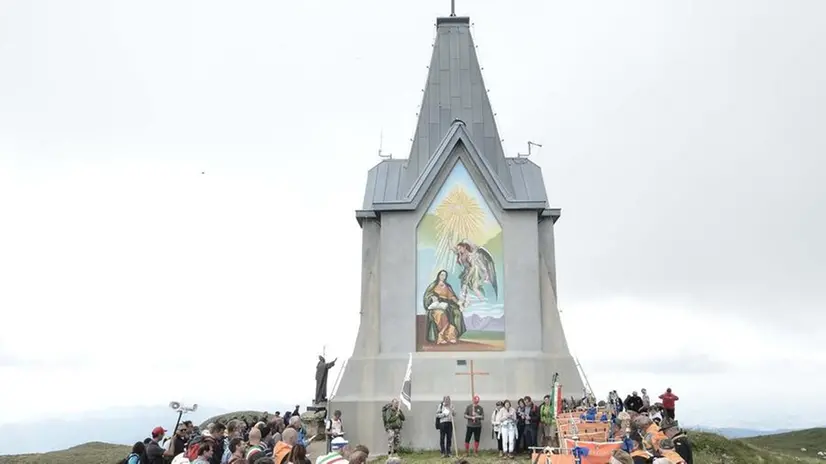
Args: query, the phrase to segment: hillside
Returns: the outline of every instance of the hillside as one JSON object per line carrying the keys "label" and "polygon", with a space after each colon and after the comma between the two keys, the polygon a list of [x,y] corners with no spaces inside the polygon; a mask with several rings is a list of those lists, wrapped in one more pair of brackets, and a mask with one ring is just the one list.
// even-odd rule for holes
{"label": "hillside", "polygon": [[723,427],[711,427],[699,425],[695,426],[688,425],[686,428],[693,430],[711,433],[721,435],[729,439],[737,439],[748,438],[766,435],[771,435],[789,432],[793,431],[795,429],[753,429],[745,428]]}
{"label": "hillside", "polygon": [[788,454],[772,449],[759,448],[741,439],[735,440],[730,440],[719,435],[705,432],[691,431],[689,435],[694,447],[695,463],[704,464],[718,464],[723,462],[727,464],[750,464],[754,463],[771,464],[788,464],[792,462],[807,463],[823,462],[815,458],[813,454],[809,454],[809,458],[800,457],[796,458]]}
{"label": "hillside", "polygon": [[[818,451],[826,451],[826,428],[815,428],[777,434],[752,437],[741,440],[756,447],[801,457],[806,456],[810,457],[815,456]],[[806,449],[806,452],[802,452],[801,449]]]}
{"label": "hillside", "polygon": [[116,445],[105,443],[94,442],[81,445],[60,451],[38,454],[27,454],[7,456],[0,456],[0,464],[114,464],[123,459],[128,455],[131,450],[131,446]]}
{"label": "hillside", "polygon": [[[718,435],[702,432],[689,432],[695,448],[695,464],[750,464],[758,462],[764,464],[785,464],[796,462],[805,464],[823,462],[812,457],[816,452],[813,445],[803,446],[809,449],[806,457],[800,456],[799,445],[809,443],[805,440],[816,440],[821,443],[826,429],[814,429],[805,431],[739,440],[730,440]],[[10,456],[0,456],[0,464],[114,464],[127,455],[130,447],[95,442],[85,444],[62,451],[47,453]],[[405,464],[425,464],[446,462],[433,451],[402,455]],[[487,454],[471,459],[471,464],[498,464],[500,460],[496,454]],[[798,447],[796,457],[791,456],[794,447]],[[778,450],[790,450],[787,454]],[[529,462],[525,457],[519,461]],[[760,445],[751,442],[756,440]]]}
{"label": "hillside", "polygon": [[237,411],[234,412],[218,415],[211,417],[203,421],[199,426],[202,430],[206,428],[208,424],[217,422],[225,425],[232,420],[241,420],[251,424],[253,424],[259,421],[266,421],[270,413],[263,411]]}
{"label": "hillside", "polygon": [[[0,424],[0,454],[13,454],[40,453],[63,450],[84,443],[97,442],[130,445],[147,437],[154,426],[162,426],[169,429],[174,427],[177,416],[167,405],[154,406],[111,408],[75,414],[68,414],[58,417],[46,417],[28,422]],[[208,417],[228,412],[227,409],[206,406],[200,408],[197,412],[185,415],[185,419],[191,420],[197,423]],[[48,440],[43,439],[43,423],[49,423]]]}

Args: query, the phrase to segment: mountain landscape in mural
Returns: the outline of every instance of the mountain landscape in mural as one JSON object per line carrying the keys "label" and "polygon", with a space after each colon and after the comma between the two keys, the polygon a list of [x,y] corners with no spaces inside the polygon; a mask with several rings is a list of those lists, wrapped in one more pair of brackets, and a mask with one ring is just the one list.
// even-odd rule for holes
{"label": "mountain landscape in mural", "polygon": [[464,165],[458,161],[421,220],[417,229],[417,351],[504,351],[505,336],[502,228]]}

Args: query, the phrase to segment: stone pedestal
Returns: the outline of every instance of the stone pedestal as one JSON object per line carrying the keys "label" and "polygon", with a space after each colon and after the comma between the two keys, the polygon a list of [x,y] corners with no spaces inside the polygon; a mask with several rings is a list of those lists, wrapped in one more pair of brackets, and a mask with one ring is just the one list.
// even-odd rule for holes
{"label": "stone pedestal", "polygon": [[[473,359],[476,370],[490,373],[490,375],[477,377],[475,387],[485,414],[480,445],[482,449],[496,450],[496,442],[492,437],[490,418],[496,402],[509,399],[515,404],[518,397],[531,396],[538,404],[544,395],[549,394],[554,372],[559,372],[561,379],[571,379],[577,393],[582,392],[578,374],[571,357],[556,357],[539,353],[464,353],[468,359]],[[402,380],[407,366],[407,357],[386,355],[372,358],[351,359],[347,366],[348,374],[342,382],[332,407],[340,410],[350,443],[365,444],[374,453],[386,453],[387,447],[381,413],[382,407],[394,398],[398,398]],[[402,406],[406,419],[402,433],[402,447],[420,450],[438,449],[439,433],[434,424],[436,410],[444,395],[450,395],[457,410],[456,437],[462,449],[467,424],[462,415],[465,407],[471,403],[470,387],[467,376],[456,376],[462,369],[453,358],[419,353],[414,354],[412,384],[412,404],[410,412]]]}
{"label": "stone pedestal", "polygon": [[315,404],[306,407],[307,410],[300,417],[308,438],[316,436],[315,441],[323,441],[326,437],[325,433],[326,425],[325,423],[327,411],[327,403]]}

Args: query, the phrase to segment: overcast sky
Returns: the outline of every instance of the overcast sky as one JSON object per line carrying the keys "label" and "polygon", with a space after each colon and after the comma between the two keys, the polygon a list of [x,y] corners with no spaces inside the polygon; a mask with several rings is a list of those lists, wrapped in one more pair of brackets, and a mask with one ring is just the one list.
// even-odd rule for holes
{"label": "overcast sky", "polygon": [[[290,2],[147,1],[139,2],[6,0],[0,8],[0,307],[4,320],[0,334],[1,422],[118,406],[163,404],[175,398],[223,407],[311,401],[315,356],[326,342],[330,356],[348,357],[357,332],[360,288],[360,232],[352,211],[360,207],[367,170],[378,162],[379,134],[386,153],[407,157],[431,52],[435,17],[449,12],[449,1],[392,2],[373,0]],[[542,167],[552,204],[564,210],[556,228],[560,302],[569,341],[596,391],[675,388],[685,422],[722,426],[782,427],[817,425],[807,412],[826,409],[826,328],[826,217],[824,174],[826,147],[826,36],[821,29],[826,3],[815,1],[600,1],[458,0],[457,13],[469,16],[506,153],[514,157],[530,139],[544,145],[531,159]],[[265,361],[258,384],[278,387],[244,388],[242,399],[206,369],[244,367],[256,358]]]}

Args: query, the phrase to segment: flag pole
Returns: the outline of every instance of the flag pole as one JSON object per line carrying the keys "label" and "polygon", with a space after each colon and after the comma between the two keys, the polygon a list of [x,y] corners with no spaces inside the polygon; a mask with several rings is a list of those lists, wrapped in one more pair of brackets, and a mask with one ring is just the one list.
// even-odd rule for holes
{"label": "flag pole", "polygon": [[455,417],[453,417],[452,420],[452,429],[453,441],[455,453],[455,457],[459,458],[458,444],[456,440],[456,428]]}
{"label": "flag pole", "polygon": [[331,453],[331,443],[332,437],[327,432],[328,425],[331,420],[331,407],[339,386],[343,372],[346,368],[349,358],[348,358],[343,361],[341,368],[339,370],[330,395],[325,408],[325,414],[324,429],[326,448],[327,453]]}

